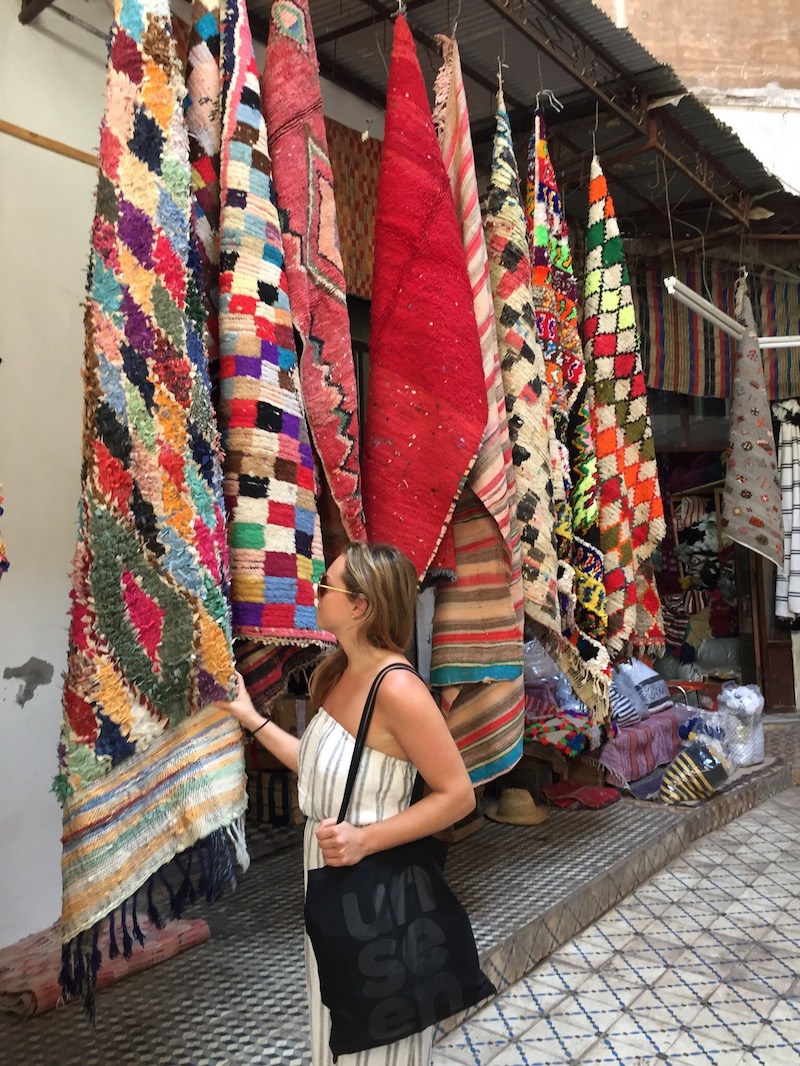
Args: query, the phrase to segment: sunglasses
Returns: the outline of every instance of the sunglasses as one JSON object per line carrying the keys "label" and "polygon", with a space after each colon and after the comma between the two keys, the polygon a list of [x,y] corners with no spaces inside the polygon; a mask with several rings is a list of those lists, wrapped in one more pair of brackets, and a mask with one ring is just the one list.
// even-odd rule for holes
{"label": "sunglasses", "polygon": [[338,591],[350,596],[356,596],[357,594],[348,589],[338,586],[334,586],[327,583],[327,572],[323,572],[316,584],[317,589],[321,595],[323,590],[328,591]]}

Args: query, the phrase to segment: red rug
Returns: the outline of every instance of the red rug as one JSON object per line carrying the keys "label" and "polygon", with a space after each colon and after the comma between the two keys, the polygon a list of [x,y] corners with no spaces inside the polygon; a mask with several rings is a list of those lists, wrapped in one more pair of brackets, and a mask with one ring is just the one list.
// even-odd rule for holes
{"label": "red rug", "polygon": [[[55,924],[48,929],[0,950],[0,1011],[13,1013],[21,1017],[40,1015],[57,1007],[63,998],[58,976],[61,963],[61,934],[59,925]],[[145,917],[136,924],[143,937],[143,943],[136,942],[136,949],[126,958],[131,940],[129,932],[124,941],[120,928],[115,929],[118,953],[112,956],[107,926],[99,945],[104,960],[97,976],[96,990],[101,990],[125,978],[153,967],[189,949],[204,943],[210,938],[209,926],[201,919],[171,921],[164,929],[155,928]]]}
{"label": "red rug", "polygon": [[414,562],[419,578],[424,578],[446,529],[465,478],[474,462],[488,417],[479,337],[461,235],[450,185],[440,153],[425,86],[408,25],[401,16],[395,22],[376,220],[376,251],[371,319],[370,385],[362,466],[364,506],[370,540],[395,543]]}

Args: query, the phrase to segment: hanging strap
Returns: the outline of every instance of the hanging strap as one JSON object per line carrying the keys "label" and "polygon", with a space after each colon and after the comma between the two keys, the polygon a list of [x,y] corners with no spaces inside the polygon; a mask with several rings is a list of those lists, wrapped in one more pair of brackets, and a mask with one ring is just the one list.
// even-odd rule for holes
{"label": "hanging strap", "polygon": [[[355,741],[355,745],[346,783],[342,803],[336,823],[344,821],[351,798],[368,731],[375,707],[378,689],[385,675],[394,670],[404,670],[409,671],[419,676],[414,668],[407,664],[399,663],[392,663],[381,669],[373,681],[367,697]],[[418,787],[416,782],[414,789],[415,793]]]}

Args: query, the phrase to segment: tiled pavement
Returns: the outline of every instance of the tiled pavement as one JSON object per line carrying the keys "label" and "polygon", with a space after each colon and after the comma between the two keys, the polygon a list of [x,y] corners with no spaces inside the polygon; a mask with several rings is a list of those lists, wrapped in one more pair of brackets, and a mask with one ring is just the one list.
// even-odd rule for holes
{"label": "tiled pavement", "polygon": [[566,1063],[625,1066],[711,1064],[773,1066],[800,1062],[800,789],[792,787],[702,839],[466,1023],[437,1043],[433,1066],[486,1066],[562,1066]]}
{"label": "tiled pavement", "polygon": [[[689,811],[626,799],[602,811],[554,811],[548,823],[528,828],[491,824],[450,851],[448,877],[470,912],[482,958],[501,995],[488,1009],[442,1038],[435,1053],[437,1065],[495,1063],[499,1066],[597,1061],[634,1066],[641,1062],[800,1063],[780,1010],[795,1012],[795,972],[800,950],[800,903],[791,892],[800,878],[799,807],[790,789],[792,751],[772,747],[788,728],[782,724],[767,740],[768,754],[782,757],[733,790]],[[250,841],[254,864],[236,892],[206,913],[213,934],[206,944],[99,994],[97,1030],[88,1028],[77,1003],[28,1022],[0,1014],[0,1066],[288,1066],[309,1066],[302,952],[302,880],[298,830],[253,831]],[[703,1038],[719,1040],[721,1051],[712,1058],[691,1035],[703,1022]],[[672,961],[681,963],[672,986],[666,971]],[[735,1021],[749,1002],[753,1017]],[[779,928],[763,921],[770,915],[780,918]],[[662,919],[674,899],[677,912]],[[754,911],[752,930],[742,923]],[[697,1026],[680,1029],[697,1015]],[[800,720],[788,730],[800,734]]]}

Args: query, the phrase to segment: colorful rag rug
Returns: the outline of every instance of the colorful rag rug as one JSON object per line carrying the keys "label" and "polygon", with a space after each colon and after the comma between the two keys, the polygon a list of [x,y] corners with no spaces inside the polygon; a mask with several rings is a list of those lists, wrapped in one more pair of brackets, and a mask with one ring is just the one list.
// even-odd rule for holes
{"label": "colorful rag rug", "polygon": [[413,561],[420,579],[426,575],[450,522],[457,499],[480,446],[488,418],[479,336],[461,234],[449,181],[438,146],[421,70],[407,23],[402,16],[395,20],[376,222],[376,250],[371,317],[370,377],[362,467],[364,506],[370,540],[393,542]]}
{"label": "colorful rag rug", "polygon": [[513,469],[487,255],[480,210],[468,112],[457,43],[442,35],[436,39],[443,51],[443,63],[436,78],[434,120],[459,219],[480,339],[488,415],[481,445],[452,519],[455,541],[456,581],[438,586],[433,622],[431,683],[442,685],[516,677],[522,673],[522,592],[518,529],[514,509]]}
{"label": "colorful rag rug", "polygon": [[313,581],[324,571],[319,514],[316,507],[314,462],[298,386],[295,348],[278,214],[274,201],[266,127],[261,113],[259,82],[244,0],[226,0],[222,29],[221,68],[223,81],[222,104],[220,255],[220,422],[224,451],[224,493],[228,513],[234,635],[269,644],[309,644],[330,639],[317,628]]}
{"label": "colorful rag rug", "polygon": [[361,131],[353,130],[327,117],[325,123],[330,161],[336,195],[336,203],[344,273],[348,294],[371,300],[375,241],[375,222],[382,146],[380,141],[368,136],[364,138]]}
{"label": "colorful rag rug", "polygon": [[185,90],[174,47],[167,0],[117,0],[110,36],[105,113],[100,136],[100,170],[87,285],[83,459],[79,535],[74,561],[70,631],[59,770],[53,788],[63,805],[63,988],[90,1001],[101,959],[97,941],[105,918],[129,902],[170,859],[197,844],[204,857],[196,881],[210,900],[235,883],[231,850],[247,863],[241,827],[246,801],[242,745],[238,723],[208,705],[235,692],[229,618],[227,556],[217,429],[211,405],[197,279],[187,264],[190,256],[190,170],[183,110]]}
{"label": "colorful rag rug", "polygon": [[597,468],[587,398],[582,345],[578,328],[577,290],[565,216],[551,159],[544,116],[537,110],[529,146],[526,218],[533,267],[532,288],[538,333],[544,353],[554,426],[562,464],[568,472],[564,503],[557,502],[557,544],[560,563],[565,562],[574,578],[570,596],[572,619],[562,605],[562,637],[552,649],[578,694],[603,720],[608,714],[610,662],[604,643],[607,618],[599,522]]}
{"label": "colorful rag rug", "polygon": [[800,616],[800,402],[794,398],[773,404],[772,415],[780,424],[778,447],[778,459],[780,475],[783,534],[783,565],[777,572],[775,600],[775,613],[777,617],[794,621]]}
{"label": "colorful rag rug", "polygon": [[559,635],[561,630],[557,585],[558,566],[554,532],[553,471],[550,448],[552,425],[544,359],[537,335],[531,284],[531,268],[517,166],[502,90],[497,96],[497,112],[490,179],[486,203],[485,228],[502,374],[506,398],[516,486],[516,515],[520,526],[524,604],[525,615],[542,629]]}
{"label": "colorful rag rug", "polygon": [[608,618],[606,646],[613,656],[629,642],[654,650],[665,645],[660,603],[651,567],[645,565],[666,532],[645,383],[638,346],[634,307],[627,265],[615,211],[598,158],[594,157],[591,166],[583,332],[592,429],[597,455],[600,496],[600,532],[604,560]]}
{"label": "colorful rag rug", "polygon": [[[664,277],[673,274],[729,315],[735,316],[735,291],[738,271],[730,268],[726,261],[699,255],[678,260],[677,268],[647,261],[638,263],[633,271],[636,281],[637,320],[640,332],[643,361],[649,387],[690,395],[726,398],[731,395],[731,368],[736,343],[729,335],[717,329],[669,295],[664,286]],[[756,264],[749,268],[749,284],[758,334],[769,336],[787,336],[800,334],[800,284],[765,264]],[[791,349],[765,349],[762,354],[768,396],[774,400],[800,396],[800,363]]]}
{"label": "colorful rag rug", "polygon": [[185,109],[189,138],[189,154],[192,170],[192,215],[197,249],[200,259],[201,285],[206,321],[209,374],[215,399],[219,376],[219,235],[220,195],[219,180],[221,128],[220,35],[221,0],[192,0],[186,81],[187,93]]}
{"label": "colorful rag rug", "polygon": [[[0,578],[8,570],[10,565],[5,545],[1,535],[0,537]],[[3,498],[1,490],[0,492],[0,518],[4,512],[3,505]]]}
{"label": "colorful rag rug", "polygon": [[779,480],[771,413],[766,391],[763,365],[746,280],[742,278],[737,284],[736,305],[737,318],[745,327],[745,332],[738,344],[733,363],[729,439],[729,455],[722,501],[721,530],[725,538],[767,558],[781,568],[784,562],[784,528],[782,516],[781,484]]}
{"label": "colorful rag rug", "polygon": [[333,177],[328,153],[316,51],[307,0],[277,0],[272,4],[269,37],[261,86],[262,104],[268,130],[275,191],[281,227],[292,318],[299,341],[299,366],[302,396],[314,445],[323,473],[323,489],[333,497],[335,527],[322,529],[329,557],[337,556],[349,541],[366,539],[361,499],[357,389],[336,212]]}

